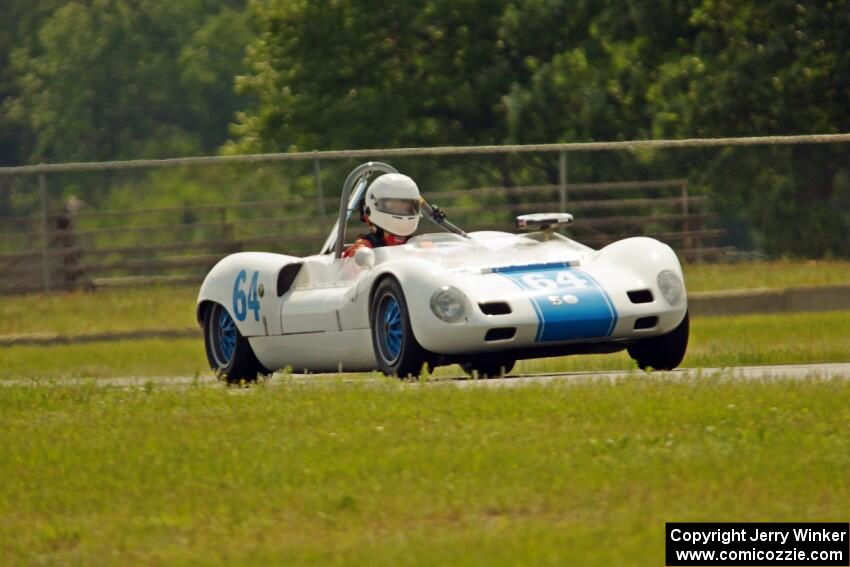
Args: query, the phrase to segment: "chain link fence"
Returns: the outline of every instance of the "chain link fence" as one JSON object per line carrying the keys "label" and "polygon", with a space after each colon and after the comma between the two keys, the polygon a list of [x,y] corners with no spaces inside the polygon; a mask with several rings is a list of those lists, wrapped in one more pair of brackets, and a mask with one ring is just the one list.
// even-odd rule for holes
{"label": "chain link fence", "polygon": [[[850,135],[452,148],[434,148],[213,157],[86,164],[63,164],[0,169],[0,293],[46,291],[152,281],[197,282],[219,258],[236,251],[259,250],[301,255],[317,252],[337,216],[341,186],[350,169],[367,160],[384,160],[415,179],[426,197],[449,213],[451,220],[467,230],[512,230],[515,215],[532,212],[568,211],[577,219],[565,234],[596,248],[628,236],[649,235],[669,243],[686,262],[717,261],[764,255],[850,255],[846,234],[850,221]],[[353,218],[349,235],[364,231]],[[434,229],[423,220],[420,233]]]}

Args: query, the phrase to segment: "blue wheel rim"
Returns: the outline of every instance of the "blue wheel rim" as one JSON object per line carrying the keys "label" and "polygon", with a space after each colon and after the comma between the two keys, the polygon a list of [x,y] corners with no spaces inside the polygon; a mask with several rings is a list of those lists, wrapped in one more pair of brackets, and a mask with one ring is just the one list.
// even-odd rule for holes
{"label": "blue wheel rim", "polygon": [[217,345],[219,353],[224,362],[223,366],[230,362],[235,351],[237,335],[237,330],[234,321],[225,309],[220,309],[217,318]]}
{"label": "blue wheel rim", "polygon": [[404,336],[404,329],[400,305],[396,298],[388,295],[382,300],[380,308],[378,321],[379,327],[379,336],[383,353],[388,361],[392,363],[400,356],[402,348]]}

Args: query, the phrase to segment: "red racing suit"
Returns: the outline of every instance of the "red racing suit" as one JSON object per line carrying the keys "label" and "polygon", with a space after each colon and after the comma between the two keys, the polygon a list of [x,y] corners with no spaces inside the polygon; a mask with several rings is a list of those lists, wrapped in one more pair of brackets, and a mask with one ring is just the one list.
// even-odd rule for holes
{"label": "red racing suit", "polygon": [[363,247],[372,248],[405,244],[408,237],[397,236],[380,230],[378,233],[369,233],[361,236],[343,252],[343,258],[353,257],[357,250]]}

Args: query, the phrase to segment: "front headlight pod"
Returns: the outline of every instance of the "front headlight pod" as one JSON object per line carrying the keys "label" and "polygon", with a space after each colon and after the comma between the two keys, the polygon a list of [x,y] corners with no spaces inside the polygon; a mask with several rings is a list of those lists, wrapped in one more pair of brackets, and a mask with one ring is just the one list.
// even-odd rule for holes
{"label": "front headlight pod", "polygon": [[465,310],[465,296],[460,290],[451,286],[443,286],[433,294],[430,300],[430,306],[433,313],[440,319],[446,322],[455,322],[459,320],[463,317]]}
{"label": "front headlight pod", "polygon": [[684,285],[681,279],[672,270],[662,270],[657,277],[657,283],[662,295],[671,306],[676,306],[684,299]]}

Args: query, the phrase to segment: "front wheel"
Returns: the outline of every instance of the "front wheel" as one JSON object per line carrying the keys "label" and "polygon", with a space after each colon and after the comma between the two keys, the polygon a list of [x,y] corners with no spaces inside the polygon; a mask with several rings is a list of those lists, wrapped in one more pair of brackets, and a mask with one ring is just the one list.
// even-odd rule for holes
{"label": "front wheel", "polygon": [[380,282],[373,295],[370,307],[370,316],[373,348],[379,368],[385,375],[401,377],[412,376],[416,377],[420,375],[427,353],[418,343],[413,333],[404,294],[398,281],[392,278],[387,278]]}
{"label": "front wheel", "polygon": [[629,354],[637,363],[640,368],[644,370],[651,368],[657,370],[671,370],[679,366],[684,358],[687,348],[689,336],[689,316],[687,311],[683,320],[674,330],[664,335],[639,340],[628,347]]}
{"label": "front wheel", "polygon": [[257,359],[247,339],[242,336],[228,311],[221,304],[215,304],[206,310],[206,315],[204,319],[204,332],[206,355],[211,368],[219,379],[223,380],[230,384],[256,381],[259,374],[269,374],[268,370],[263,367]]}

